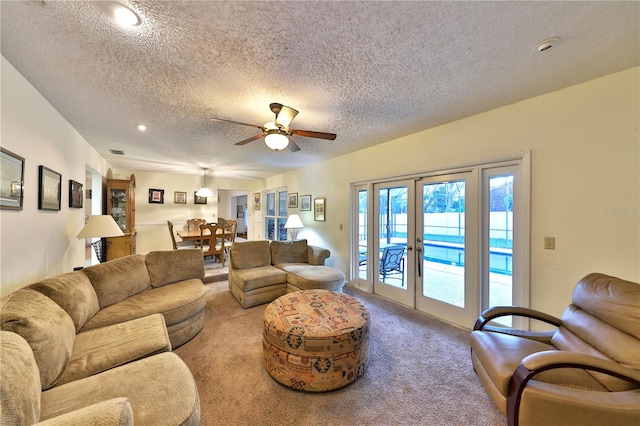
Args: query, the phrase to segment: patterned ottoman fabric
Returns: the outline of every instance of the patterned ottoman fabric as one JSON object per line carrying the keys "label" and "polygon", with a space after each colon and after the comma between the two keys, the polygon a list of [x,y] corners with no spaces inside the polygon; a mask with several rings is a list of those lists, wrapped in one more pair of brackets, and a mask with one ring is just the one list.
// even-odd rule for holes
{"label": "patterned ottoman fabric", "polygon": [[263,336],[263,356],[265,368],[274,379],[284,385],[293,389],[312,392],[328,391],[340,388],[354,381],[364,373],[369,360],[369,313],[365,306],[358,300],[348,295],[327,290],[315,289],[298,291],[284,295],[269,304],[265,310]]}

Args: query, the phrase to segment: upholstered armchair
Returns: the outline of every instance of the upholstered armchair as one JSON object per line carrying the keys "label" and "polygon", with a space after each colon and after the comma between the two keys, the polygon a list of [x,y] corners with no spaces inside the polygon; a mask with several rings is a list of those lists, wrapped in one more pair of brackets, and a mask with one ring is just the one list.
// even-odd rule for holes
{"label": "upholstered armchair", "polygon": [[[564,312],[561,319],[534,310],[516,307],[497,307],[486,310],[477,321],[471,334],[471,350],[474,369],[494,403],[507,417],[509,425],[640,425],[640,284],[601,274],[590,274],[582,279],[574,289],[571,303]],[[543,332],[524,331],[491,325],[493,320],[510,315],[520,316],[548,323],[554,330]]]}

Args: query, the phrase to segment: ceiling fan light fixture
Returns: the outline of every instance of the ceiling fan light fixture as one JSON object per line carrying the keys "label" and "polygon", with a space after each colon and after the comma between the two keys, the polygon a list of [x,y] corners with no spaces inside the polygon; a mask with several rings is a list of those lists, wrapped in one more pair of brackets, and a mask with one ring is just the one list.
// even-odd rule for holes
{"label": "ceiling fan light fixture", "polygon": [[265,136],[265,144],[271,149],[275,151],[279,151],[285,149],[289,144],[289,138],[284,134],[278,131],[270,132]]}

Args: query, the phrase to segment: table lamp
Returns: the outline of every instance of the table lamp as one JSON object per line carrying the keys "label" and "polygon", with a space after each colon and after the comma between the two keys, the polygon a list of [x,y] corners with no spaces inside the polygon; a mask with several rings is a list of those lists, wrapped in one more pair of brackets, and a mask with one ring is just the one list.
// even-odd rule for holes
{"label": "table lamp", "polygon": [[124,234],[111,215],[95,215],[90,217],[84,227],[77,236],[77,238],[100,238],[100,240],[92,243],[98,259],[102,263],[107,260],[107,254],[110,243],[105,238],[125,235]]}
{"label": "table lamp", "polygon": [[304,226],[298,214],[293,214],[288,217],[288,218],[284,226],[285,229],[289,229],[290,231],[292,240],[296,240],[298,231],[299,228],[303,228]]}

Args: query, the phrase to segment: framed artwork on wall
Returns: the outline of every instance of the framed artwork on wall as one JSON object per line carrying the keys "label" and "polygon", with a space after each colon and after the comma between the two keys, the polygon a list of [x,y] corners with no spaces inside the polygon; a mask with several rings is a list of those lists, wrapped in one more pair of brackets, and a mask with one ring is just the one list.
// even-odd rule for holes
{"label": "framed artwork on wall", "polygon": [[39,168],[39,185],[38,208],[42,210],[52,210],[59,211],[61,208],[61,174],[58,173],[42,165]]}
{"label": "framed artwork on wall", "polygon": [[261,206],[261,193],[257,192],[255,193],[254,194],[254,210],[260,210]]}
{"label": "framed artwork on wall", "polygon": [[186,204],[187,202],[187,193],[185,192],[181,192],[175,191],[174,194],[174,203],[179,204]]}
{"label": "framed artwork on wall", "polygon": [[148,201],[149,203],[164,204],[164,190],[160,189],[156,189],[150,188],[149,190]]}
{"label": "framed artwork on wall", "polygon": [[23,194],[24,166],[25,162],[24,158],[0,147],[0,168],[1,172],[0,193],[0,208],[14,210],[23,210]]}
{"label": "framed artwork on wall", "polygon": [[203,197],[196,195],[196,192],[194,192],[194,204],[207,204],[207,197]]}
{"label": "framed artwork on wall", "polygon": [[69,179],[69,208],[83,208],[83,184]]}
{"label": "framed artwork on wall", "polygon": [[300,211],[311,211],[311,195],[303,195],[301,196],[300,197]]}
{"label": "framed artwork on wall", "polygon": [[297,208],[298,206],[298,193],[292,193],[288,194],[288,208]]}
{"label": "framed artwork on wall", "polygon": [[317,221],[325,221],[326,209],[326,199],[324,198],[315,198],[314,201],[314,220]]}

